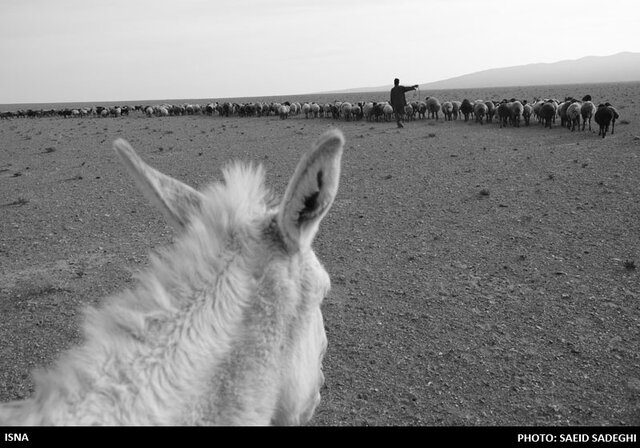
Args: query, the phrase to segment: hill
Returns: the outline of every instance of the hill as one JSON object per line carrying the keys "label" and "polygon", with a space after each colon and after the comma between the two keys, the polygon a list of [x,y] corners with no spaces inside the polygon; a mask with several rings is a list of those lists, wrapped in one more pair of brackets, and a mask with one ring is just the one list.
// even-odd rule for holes
{"label": "hill", "polygon": [[[420,84],[420,89],[450,89],[544,85],[620,82],[640,81],[640,53],[622,52],[608,56],[589,56],[574,60],[566,60],[553,63],[538,63],[485,70],[433,82]],[[386,91],[390,90],[390,85],[373,87],[362,87],[324,93],[353,93]]]}

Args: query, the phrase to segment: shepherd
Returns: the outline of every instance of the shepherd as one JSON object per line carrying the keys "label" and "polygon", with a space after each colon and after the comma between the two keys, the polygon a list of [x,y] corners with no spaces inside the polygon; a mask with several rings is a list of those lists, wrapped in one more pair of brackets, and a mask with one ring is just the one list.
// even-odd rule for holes
{"label": "shepherd", "polygon": [[410,91],[417,89],[420,85],[415,85],[407,87],[403,86],[399,84],[400,82],[398,78],[394,78],[394,86],[391,90],[390,95],[390,103],[393,108],[398,128],[403,128],[402,119],[403,121],[404,108],[407,104],[405,96],[405,92]]}

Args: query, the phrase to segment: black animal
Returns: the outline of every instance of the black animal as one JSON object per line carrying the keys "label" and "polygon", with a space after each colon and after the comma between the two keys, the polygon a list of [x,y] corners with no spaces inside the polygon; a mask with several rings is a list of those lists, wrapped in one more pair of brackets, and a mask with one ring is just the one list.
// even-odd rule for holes
{"label": "black animal", "polygon": [[599,136],[605,137],[611,123],[614,118],[614,114],[613,110],[605,104],[599,104],[594,116],[594,120],[599,126]]}
{"label": "black animal", "polygon": [[545,102],[542,106],[540,110],[540,118],[544,123],[544,127],[552,128],[552,123],[555,116],[556,110],[554,106],[551,102]]}
{"label": "black animal", "polygon": [[606,102],[605,105],[606,106],[612,111],[613,115],[613,116],[611,124],[612,128],[611,127],[611,132],[612,136],[614,134],[615,122],[619,117],[619,113],[617,112],[616,108],[612,106],[609,102]]}
{"label": "black animal", "polygon": [[473,111],[473,107],[471,103],[468,99],[464,99],[461,104],[460,108],[460,112],[464,115],[465,119],[465,121],[468,121],[469,117],[469,116]]}
{"label": "black animal", "polygon": [[497,113],[500,125],[500,128],[506,127],[508,123],[511,118],[511,109],[505,99],[498,105],[497,109]]}

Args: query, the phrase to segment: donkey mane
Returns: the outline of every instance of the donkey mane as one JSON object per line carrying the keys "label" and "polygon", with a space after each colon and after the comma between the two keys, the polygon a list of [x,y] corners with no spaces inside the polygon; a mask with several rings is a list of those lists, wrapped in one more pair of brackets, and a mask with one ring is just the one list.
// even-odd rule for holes
{"label": "donkey mane", "polygon": [[[224,183],[211,184],[204,192],[201,214],[195,215],[189,231],[177,238],[173,245],[150,256],[150,267],[137,275],[138,287],[110,297],[99,308],[87,307],[83,327],[85,344],[74,349],[68,353],[69,358],[59,361],[57,370],[36,373],[34,379],[42,396],[38,399],[47,400],[49,394],[68,384],[68,390],[86,389],[89,394],[93,384],[83,384],[83,378],[91,379],[104,374],[102,368],[112,362],[131,363],[132,367],[142,364],[141,370],[154,370],[161,384],[163,375],[169,382],[176,373],[166,369],[185,369],[185,363],[195,362],[198,357],[208,360],[217,357],[203,350],[202,337],[214,338],[218,358],[231,348],[234,337],[238,336],[240,322],[254,283],[251,267],[245,265],[257,256],[247,242],[259,238],[265,213],[275,214],[275,210],[269,210],[267,200],[272,194],[264,185],[264,170],[262,166],[244,165],[238,163],[223,169]],[[213,289],[213,303],[209,304],[200,292]],[[167,363],[166,356],[171,352],[180,362]],[[212,304],[214,308],[208,313],[195,312]],[[214,328],[215,334],[207,335],[209,328]],[[114,389],[112,399],[117,399],[118,391]],[[192,369],[205,371],[211,369]]]}

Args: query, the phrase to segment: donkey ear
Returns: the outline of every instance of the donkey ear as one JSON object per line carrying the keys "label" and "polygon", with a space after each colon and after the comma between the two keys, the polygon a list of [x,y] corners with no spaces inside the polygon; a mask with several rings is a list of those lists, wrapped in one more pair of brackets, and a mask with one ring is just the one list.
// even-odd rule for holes
{"label": "donkey ear", "polygon": [[177,230],[181,231],[188,225],[191,215],[195,212],[199,211],[203,200],[202,194],[185,184],[162,173],[147,165],[136,153],[129,143],[123,139],[117,139],[113,144],[113,148],[145,197],[160,210],[170,224]]}
{"label": "donkey ear", "polygon": [[323,134],[313,146],[312,150],[302,157],[289,183],[278,213],[278,224],[288,250],[294,252],[310,246],[317,231],[319,223],[331,207],[338,189],[342,154],[345,140],[341,131],[334,129]]}

